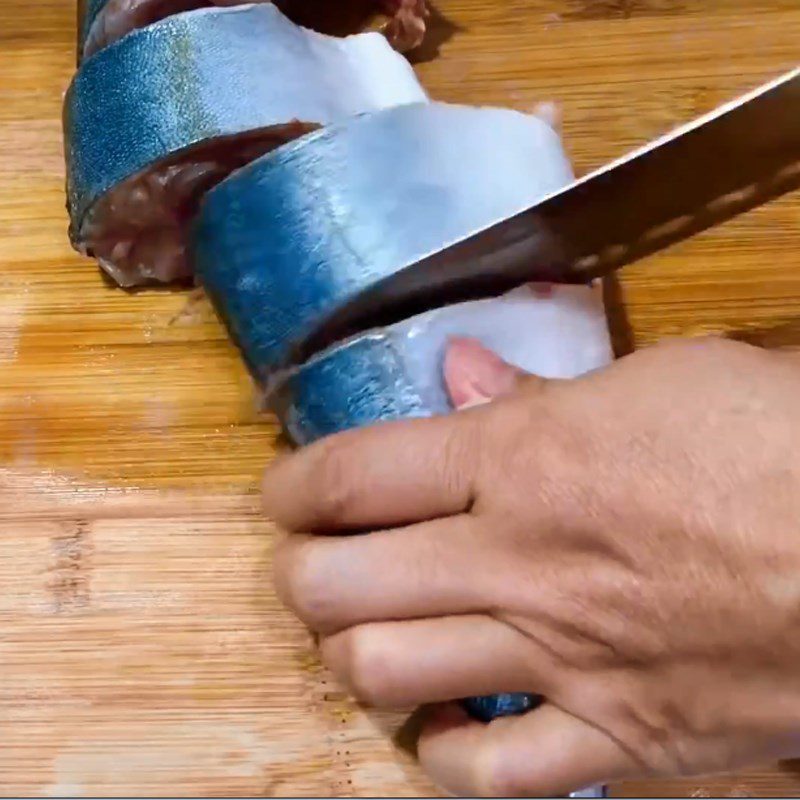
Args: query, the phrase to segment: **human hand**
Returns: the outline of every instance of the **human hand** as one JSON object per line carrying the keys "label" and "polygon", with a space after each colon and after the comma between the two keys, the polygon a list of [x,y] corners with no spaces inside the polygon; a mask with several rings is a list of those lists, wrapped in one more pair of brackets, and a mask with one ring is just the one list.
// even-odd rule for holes
{"label": "human hand", "polygon": [[[265,476],[265,508],[290,534],[276,553],[276,581],[281,598],[322,637],[322,658],[358,697],[371,705],[393,707],[436,703],[418,744],[422,766],[447,791],[472,795],[552,795],[623,777],[719,771],[800,753],[800,530],[800,366],[794,357],[723,341],[697,340],[659,345],[576,381],[553,382],[522,376],[490,356],[449,372],[451,390],[460,406],[504,395],[490,404],[444,418],[386,424],[333,437],[279,461]],[[483,725],[468,719],[451,699],[508,691],[535,692],[548,698],[539,710]]]}

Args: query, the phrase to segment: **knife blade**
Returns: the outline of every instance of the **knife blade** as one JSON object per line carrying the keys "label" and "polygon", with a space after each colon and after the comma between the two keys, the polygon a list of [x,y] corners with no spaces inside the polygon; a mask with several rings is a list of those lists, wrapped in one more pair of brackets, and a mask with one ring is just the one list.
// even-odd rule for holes
{"label": "knife blade", "polygon": [[296,348],[299,362],[328,345],[375,326],[389,324],[438,306],[499,293],[527,281],[578,283],[596,279],[800,186],[800,67],[787,73],[595,171],[510,218],[503,219],[409,265],[357,297],[319,325]]}

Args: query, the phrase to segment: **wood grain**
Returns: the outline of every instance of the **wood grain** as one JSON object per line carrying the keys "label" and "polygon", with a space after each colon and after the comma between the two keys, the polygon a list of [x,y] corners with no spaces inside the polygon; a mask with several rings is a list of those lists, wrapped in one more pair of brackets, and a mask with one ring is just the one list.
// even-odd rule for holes
{"label": "wood grain", "polygon": [[[235,352],[203,299],[168,290],[127,294],[106,285],[92,264],[71,253],[66,238],[60,129],[60,100],[74,67],[74,5],[63,0],[2,0],[0,18],[0,795],[421,795],[433,791],[392,738],[404,718],[356,709],[319,666],[308,637],[278,606],[268,585],[273,528],[258,513],[258,473],[276,451],[276,426],[258,412],[251,387]],[[504,104],[527,110],[544,98],[563,103],[567,145],[581,173],[795,64],[800,33],[800,8],[790,0],[439,0],[430,43],[417,68],[433,97],[459,102]],[[613,309],[620,348],[647,345],[664,336],[726,331],[773,347],[800,344],[800,202],[789,196],[625,271]],[[789,765],[726,779],[639,783],[613,789],[619,796],[775,796],[800,793],[799,773]]]}

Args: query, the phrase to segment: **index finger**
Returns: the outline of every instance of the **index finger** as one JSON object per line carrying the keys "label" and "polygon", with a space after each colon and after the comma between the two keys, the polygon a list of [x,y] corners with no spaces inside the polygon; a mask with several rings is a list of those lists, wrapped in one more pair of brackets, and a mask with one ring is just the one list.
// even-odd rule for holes
{"label": "index finger", "polygon": [[288,531],[332,532],[401,525],[464,512],[471,507],[475,493],[474,476],[479,448],[476,443],[477,428],[472,414],[457,414],[452,416],[384,423],[364,429],[338,434],[279,459],[267,469],[263,482],[263,502],[267,514]]}

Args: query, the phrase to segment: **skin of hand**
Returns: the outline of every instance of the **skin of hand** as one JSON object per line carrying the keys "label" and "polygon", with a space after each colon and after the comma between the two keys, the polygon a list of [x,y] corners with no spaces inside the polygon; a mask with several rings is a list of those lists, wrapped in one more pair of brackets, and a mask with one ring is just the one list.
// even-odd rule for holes
{"label": "skin of hand", "polygon": [[[456,404],[473,407],[447,417],[390,423],[339,435],[279,460],[265,475],[264,498],[267,511],[288,533],[276,552],[276,586],[282,600],[321,637],[322,659],[355,696],[370,706],[399,708],[432,704],[417,747],[422,766],[443,789],[454,794],[485,796],[557,795],[616,778],[714,773],[800,753],[800,359],[723,340],[686,340],[655,345],[575,381],[548,381],[523,375],[473,343],[454,343],[445,373]],[[536,711],[486,724],[469,720],[453,699],[507,691],[529,691],[548,698]]]}

